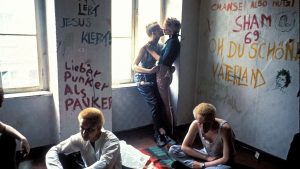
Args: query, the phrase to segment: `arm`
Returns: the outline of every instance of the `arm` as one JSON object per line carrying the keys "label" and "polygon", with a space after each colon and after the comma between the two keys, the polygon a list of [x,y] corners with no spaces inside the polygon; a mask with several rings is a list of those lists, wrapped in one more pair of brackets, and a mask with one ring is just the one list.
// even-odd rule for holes
{"label": "arm", "polygon": [[165,65],[171,64],[170,66],[172,65],[179,54],[180,50],[180,44],[178,40],[176,39],[170,39],[167,43],[160,59],[159,62]]}
{"label": "arm", "polygon": [[234,150],[233,149],[233,144],[232,139],[233,141],[231,129],[230,125],[226,123],[221,129],[221,135],[223,143],[223,156],[220,158],[211,161],[207,160],[210,162],[205,162],[205,166],[207,167],[211,166],[215,166],[219,164],[225,164],[229,161]]}
{"label": "arm", "polygon": [[114,136],[111,138],[106,139],[106,143],[104,143],[104,145],[101,149],[101,155],[99,160],[92,165],[84,169],[97,169],[112,168],[120,159],[120,149],[119,140]]}
{"label": "arm", "polygon": [[76,138],[74,137],[77,135],[74,135],[67,139],[52,147],[50,149],[47,153],[45,159],[46,164],[47,168],[56,169],[63,169],[63,167],[60,161],[59,160],[59,154],[62,153],[68,154],[74,152],[79,151],[79,149],[75,147],[75,142]]}
{"label": "arm", "polygon": [[160,59],[160,55],[158,54],[153,50],[151,50],[153,49],[148,46],[146,46],[146,49],[156,61],[159,61]]}
{"label": "arm", "polygon": [[21,149],[22,153],[24,153],[24,156],[28,155],[30,151],[30,146],[27,139],[26,138],[26,137],[21,134],[21,133],[11,126],[3,123],[1,121],[0,123],[0,133],[5,133],[11,136],[20,141]]}
{"label": "arm", "polygon": [[145,55],[146,51],[146,47],[144,46],[140,49],[139,53],[134,59],[132,66],[132,70],[136,72],[143,73],[148,73],[148,74],[157,72],[158,70],[158,66],[154,66],[154,67],[150,69],[144,68],[140,66],[139,65],[140,62],[143,56]]}
{"label": "arm", "polygon": [[191,124],[189,128],[188,132],[184,139],[181,147],[182,151],[186,153],[186,154],[195,158],[198,158],[206,160],[207,156],[207,155],[201,153],[195,150],[192,146],[193,143],[198,133],[198,123],[195,119]]}

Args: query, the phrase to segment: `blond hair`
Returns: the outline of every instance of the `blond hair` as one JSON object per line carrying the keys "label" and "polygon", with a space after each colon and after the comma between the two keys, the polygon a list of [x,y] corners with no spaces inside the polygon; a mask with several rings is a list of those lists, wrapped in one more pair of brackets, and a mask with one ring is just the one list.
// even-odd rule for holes
{"label": "blond hair", "polygon": [[93,107],[88,107],[90,108],[86,108],[81,111],[78,116],[78,120],[84,119],[89,121],[94,124],[92,125],[98,124],[102,125],[100,126],[102,127],[105,121],[104,116],[101,110],[98,109]]}
{"label": "blond hair", "polygon": [[199,116],[201,116],[205,118],[206,119],[211,119],[215,118],[216,110],[215,106],[211,105],[213,104],[205,103],[201,103],[195,107],[193,111],[193,114],[195,119]]}
{"label": "blond hair", "polygon": [[159,26],[158,22],[152,22],[146,25],[146,32],[148,36],[152,36],[150,35],[158,29],[156,28],[160,28],[160,24]]}

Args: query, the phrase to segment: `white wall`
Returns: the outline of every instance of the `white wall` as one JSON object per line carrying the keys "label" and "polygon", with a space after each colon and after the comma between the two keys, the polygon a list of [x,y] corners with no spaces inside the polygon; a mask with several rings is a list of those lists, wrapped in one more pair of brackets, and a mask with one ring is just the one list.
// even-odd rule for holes
{"label": "white wall", "polygon": [[[191,122],[193,118],[192,111],[195,105],[195,98],[196,94],[195,91],[196,85],[195,87],[196,82],[197,58],[197,53],[198,51],[196,46],[198,45],[198,38],[199,20],[199,13],[200,1],[196,0],[183,0],[182,5],[182,18],[181,41],[181,49],[180,54],[177,65],[177,71],[178,76],[177,79],[175,77],[175,83],[177,80],[178,95],[177,107],[176,118],[176,124],[179,125],[186,124]],[[173,81],[171,88],[175,88]]]}
{"label": "white wall", "polygon": [[112,108],[112,115],[113,113],[112,120],[112,127],[113,131],[124,131],[152,124],[152,118],[151,111],[148,105],[141,94],[139,92],[136,86],[134,85],[132,86],[122,87],[118,88],[114,88],[112,92],[113,99]]}
{"label": "white wall", "polygon": [[[202,1],[199,14],[200,18],[199,45],[197,80],[197,102],[205,101],[213,103],[218,108],[218,116],[225,118],[232,124],[238,140],[271,154],[285,159],[292,139],[294,134],[299,132],[299,102],[297,96],[299,88],[299,56],[296,55],[297,42],[299,42],[299,1],[288,1],[295,4],[281,8],[274,5],[277,1],[269,0],[261,1],[263,6],[256,6],[247,1],[241,0],[236,2],[240,8],[233,8],[229,11],[215,7],[219,4],[223,6],[233,1],[215,0],[210,1]],[[285,87],[279,87],[276,83],[277,77],[282,70],[288,72],[291,80]],[[284,15],[288,16],[287,24],[281,24],[279,18]],[[253,40],[249,44],[248,40]]]}
{"label": "white wall", "polygon": [[58,133],[58,123],[55,118],[55,113],[53,101],[51,93],[46,92],[41,92],[37,93],[32,93],[32,95],[23,97],[17,97],[13,94],[5,95],[5,99],[2,106],[0,110],[0,120],[3,122],[12,126],[26,136],[32,148],[41,146],[48,145],[55,143],[58,139],[58,135],[54,133]]}
{"label": "white wall", "polygon": [[104,127],[110,131],[112,128],[112,115],[111,107],[112,101],[111,78],[111,1],[107,1],[97,0],[93,1],[63,0],[56,0],[55,6],[56,22],[58,75],[59,97],[60,127],[60,140],[65,139],[79,130],[77,117],[79,112],[86,107],[95,107],[101,109],[104,114],[106,120]]}
{"label": "white wall", "polygon": [[[225,37],[224,45],[228,45],[229,40],[240,41],[247,31],[231,35],[230,30],[234,24],[222,13],[215,15],[208,12],[209,8],[202,3],[211,1],[184,0],[182,10],[182,33],[181,52],[178,61],[179,65],[178,69],[178,97],[176,117],[177,125],[189,123],[193,119],[192,110],[196,104],[202,101],[209,101],[216,105],[218,110],[218,116],[225,118],[232,124],[238,140],[279,157],[285,159],[293,134],[299,131],[298,99],[297,94],[299,88],[298,79],[298,61],[270,61],[266,64],[258,60],[247,60],[243,62],[239,59],[224,59],[223,62],[229,65],[239,64],[245,67],[261,69],[266,83],[260,87],[242,86],[233,85],[223,80],[213,78],[212,65],[216,63],[222,63],[222,59],[211,53],[209,43],[213,37]],[[61,69],[60,72],[64,72],[64,65],[60,62],[64,61],[60,56],[56,58],[56,42],[52,39],[49,50],[50,64],[50,87],[53,94],[45,93],[25,97],[12,95],[7,95],[0,111],[0,120],[15,127],[27,136],[32,148],[57,143],[60,133],[59,114],[66,113],[59,104],[65,97],[58,95],[63,93],[65,86],[61,81],[58,86],[57,68]],[[148,108],[149,109],[135,87],[113,89],[112,125],[112,131],[122,131],[151,124],[151,117]],[[275,31],[274,27],[259,31],[264,34],[259,42],[273,43],[281,40],[285,42],[289,39],[299,39],[299,22],[295,22],[297,30],[281,33]],[[276,75],[281,68],[288,69],[292,78],[288,87],[281,90],[273,88]],[[259,14],[261,10],[275,17],[285,11],[294,11],[287,8],[277,8],[275,12],[270,12],[271,8],[266,9],[262,8],[254,11]],[[61,122],[73,123],[74,129],[78,130],[77,119],[68,119],[66,115]],[[211,26],[211,32],[208,31],[208,18],[210,23],[218,26]],[[224,46],[223,55],[228,54],[228,47]],[[234,19],[238,15],[232,12],[229,18]],[[131,117],[139,117],[144,114],[142,121]],[[56,29],[52,27],[50,36],[54,34]],[[56,22],[53,17],[50,25]],[[218,22],[211,22],[218,17]],[[53,1],[46,1],[53,5]],[[72,116],[76,118],[75,111]],[[76,46],[68,46],[74,48]],[[70,50],[72,48],[64,48]],[[54,66],[58,62],[58,66]]]}

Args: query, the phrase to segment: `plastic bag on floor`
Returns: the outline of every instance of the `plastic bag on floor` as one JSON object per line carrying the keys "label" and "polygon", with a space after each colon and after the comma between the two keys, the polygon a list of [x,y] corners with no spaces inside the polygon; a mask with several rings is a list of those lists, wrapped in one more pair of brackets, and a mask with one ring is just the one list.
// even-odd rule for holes
{"label": "plastic bag on floor", "polygon": [[146,164],[150,157],[151,156],[146,155],[142,153],[137,149],[132,146],[127,144],[125,141],[122,140],[118,143],[120,143],[120,148],[122,163],[122,165],[129,168],[138,169],[144,168],[145,164]]}

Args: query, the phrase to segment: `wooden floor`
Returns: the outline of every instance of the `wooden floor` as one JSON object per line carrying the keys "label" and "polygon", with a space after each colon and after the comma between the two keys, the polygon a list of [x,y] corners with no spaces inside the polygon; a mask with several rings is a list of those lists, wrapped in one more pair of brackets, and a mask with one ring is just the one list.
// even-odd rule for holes
{"label": "wooden floor", "polygon": [[[237,146],[236,147],[237,151],[236,158],[237,163],[241,165],[240,169],[281,169],[283,165],[283,160],[266,154],[260,153],[260,156],[258,160],[255,157],[255,150],[252,148],[242,143],[237,142]],[[120,140],[124,140],[128,144],[132,145],[138,149],[154,146],[156,145],[153,139],[153,132],[151,126],[148,126],[128,131],[124,131],[116,134]],[[30,155],[24,159],[18,157],[19,165],[19,169],[46,169],[44,158],[46,153],[50,146],[42,147],[32,149]],[[178,135],[176,136],[178,142],[182,142],[182,140],[187,131],[188,126],[181,126],[176,129]]]}

